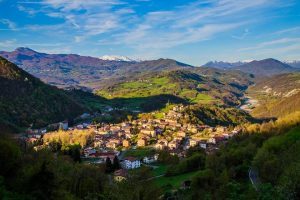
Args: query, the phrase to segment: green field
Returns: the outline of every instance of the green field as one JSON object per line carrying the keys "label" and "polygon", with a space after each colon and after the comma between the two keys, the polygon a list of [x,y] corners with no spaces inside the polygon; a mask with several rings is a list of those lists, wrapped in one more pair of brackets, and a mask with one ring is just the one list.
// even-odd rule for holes
{"label": "green field", "polygon": [[197,170],[196,172],[192,172],[184,174],[182,174],[177,176],[167,177],[163,176],[156,179],[155,180],[156,185],[160,187],[164,190],[166,191],[168,190],[175,189],[179,188],[184,181],[189,180],[194,176],[197,174]]}
{"label": "green field", "polygon": [[162,94],[172,94],[172,90],[174,90],[175,84],[171,84],[168,78],[166,77],[156,77],[146,80],[141,80],[129,82],[122,83],[118,85],[112,90],[102,90],[97,92],[97,94],[101,96],[109,99],[118,98],[126,98],[145,97],[152,96]]}
{"label": "green field", "polygon": [[149,148],[140,148],[135,150],[133,149],[127,150],[124,155],[125,157],[130,156],[141,158],[145,157],[146,156],[153,155],[155,151],[153,150],[155,149]]}
{"label": "green field", "polygon": [[164,174],[166,173],[167,169],[168,166],[166,165],[156,165],[152,172],[153,172],[153,176],[165,175]]}
{"label": "green field", "polygon": [[[179,81],[174,81],[168,76],[157,77],[155,76],[144,80],[140,80],[122,83],[116,85],[112,88],[108,89],[105,89],[97,91],[97,95],[104,97],[108,99],[114,99],[121,98],[126,101],[126,105],[130,108],[134,105],[137,107],[143,103],[143,99],[139,99],[141,100],[137,102],[137,98],[149,97],[163,94],[174,95],[186,100],[191,103],[210,103],[214,98],[207,94],[201,93],[195,88],[197,87],[194,80],[189,80],[183,83]],[[191,85],[195,85],[192,88]]]}

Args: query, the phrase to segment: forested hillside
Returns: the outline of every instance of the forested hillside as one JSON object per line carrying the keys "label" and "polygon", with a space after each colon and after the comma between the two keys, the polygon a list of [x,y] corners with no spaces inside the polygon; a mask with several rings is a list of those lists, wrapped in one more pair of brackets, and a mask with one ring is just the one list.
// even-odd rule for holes
{"label": "forested hillside", "polygon": [[5,59],[0,57],[0,123],[2,127],[28,127],[32,125],[36,127],[44,126],[50,123],[58,122],[67,119],[74,118],[83,113],[86,109],[82,106],[67,96],[64,91],[60,90],[55,87],[47,85],[16,66]]}

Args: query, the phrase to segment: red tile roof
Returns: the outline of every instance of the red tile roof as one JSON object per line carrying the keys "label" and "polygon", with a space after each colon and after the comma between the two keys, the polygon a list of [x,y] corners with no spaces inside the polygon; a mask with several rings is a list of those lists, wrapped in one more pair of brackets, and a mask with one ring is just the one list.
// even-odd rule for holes
{"label": "red tile roof", "polygon": [[137,161],[135,160],[139,160],[137,158],[130,156],[131,157],[127,157],[123,160],[128,160],[132,162]]}

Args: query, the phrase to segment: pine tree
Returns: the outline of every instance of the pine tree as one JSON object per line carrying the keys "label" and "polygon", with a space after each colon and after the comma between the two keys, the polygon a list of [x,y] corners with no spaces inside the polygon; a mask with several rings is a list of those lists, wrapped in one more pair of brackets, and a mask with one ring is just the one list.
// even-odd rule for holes
{"label": "pine tree", "polygon": [[111,161],[109,157],[107,157],[106,160],[106,173],[109,173],[113,171],[113,166]]}
{"label": "pine tree", "polygon": [[120,164],[119,160],[117,156],[115,156],[113,160],[113,169],[116,170],[120,169]]}

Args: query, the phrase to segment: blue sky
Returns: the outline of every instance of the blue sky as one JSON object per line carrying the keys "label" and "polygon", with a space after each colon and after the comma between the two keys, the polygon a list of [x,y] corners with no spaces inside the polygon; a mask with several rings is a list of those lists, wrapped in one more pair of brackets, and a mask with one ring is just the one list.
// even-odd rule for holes
{"label": "blue sky", "polygon": [[221,60],[230,61],[260,59],[271,57],[282,60],[300,60],[300,0],[294,0],[22,0],[18,1],[12,0],[0,0],[0,50],[12,50],[17,47],[24,46],[39,51],[51,53],[74,53],[93,56],[112,55],[121,55],[143,59],[171,58],[194,65],[200,65],[210,60]]}

